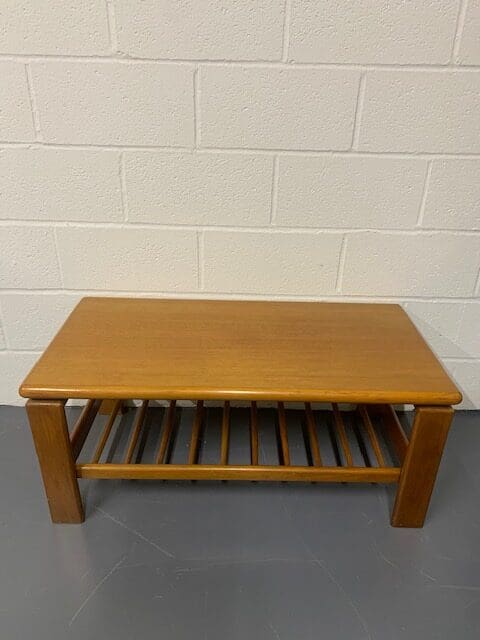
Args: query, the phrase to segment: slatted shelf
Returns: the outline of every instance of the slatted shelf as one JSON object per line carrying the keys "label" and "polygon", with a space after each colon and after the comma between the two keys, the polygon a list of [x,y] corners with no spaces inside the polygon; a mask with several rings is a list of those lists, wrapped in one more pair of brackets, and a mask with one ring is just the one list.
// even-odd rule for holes
{"label": "slatted shelf", "polygon": [[252,402],[246,407],[236,407],[227,401],[219,408],[197,401],[192,408],[181,407],[172,399],[165,408],[153,401],[143,400],[137,407],[122,413],[122,401],[112,402],[108,416],[100,414],[100,400],[89,400],[70,432],[78,477],[91,478],[251,480],[269,480],[320,482],[397,482],[408,441],[397,415],[391,405],[358,405],[354,411],[342,411],[334,402],[330,411],[315,409],[307,401],[301,410],[279,401],[274,408],[263,408]]}

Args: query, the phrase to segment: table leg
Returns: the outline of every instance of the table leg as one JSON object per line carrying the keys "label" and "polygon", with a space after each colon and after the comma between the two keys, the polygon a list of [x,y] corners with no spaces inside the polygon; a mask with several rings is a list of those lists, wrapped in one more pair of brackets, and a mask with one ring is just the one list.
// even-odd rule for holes
{"label": "table leg", "polygon": [[47,497],[52,521],[56,523],[80,523],[84,521],[84,512],[79,490],[64,408],[65,401],[51,400],[28,400],[27,405],[27,411]]}
{"label": "table leg", "polygon": [[454,411],[451,407],[433,407],[421,406],[416,409],[413,427],[405,458],[403,463],[391,521],[392,526],[399,527],[422,527],[425,519],[441,458]]}

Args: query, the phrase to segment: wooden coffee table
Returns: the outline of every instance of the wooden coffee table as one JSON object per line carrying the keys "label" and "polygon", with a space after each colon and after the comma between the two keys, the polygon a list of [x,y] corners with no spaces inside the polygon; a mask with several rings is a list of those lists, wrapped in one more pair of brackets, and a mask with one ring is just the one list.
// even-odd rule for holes
{"label": "wooden coffee table", "polygon": [[[452,405],[461,402],[461,396],[400,305],[370,304],[85,298],[80,302],[20,387],[20,394],[28,399],[27,409],[53,522],[79,523],[85,519],[77,478],[180,479],[386,483],[399,482],[391,523],[395,526],[422,527],[453,413]],[[230,420],[237,401],[248,401],[249,415],[246,425],[250,446],[250,464],[229,464]],[[261,464],[261,411],[256,410],[259,401],[273,401],[277,412],[278,464]],[[218,462],[204,465],[199,454],[207,413],[208,401],[220,401],[223,408],[218,445]],[[158,432],[158,447],[153,461],[143,462],[138,446],[149,409],[156,400],[168,401]],[[195,402],[187,459],[180,463],[171,463],[170,451],[182,400]],[[289,402],[302,403],[306,464],[291,464]],[[107,452],[116,431],[126,428],[120,412],[128,400],[141,401],[133,421],[129,421],[125,452],[120,461],[112,462]],[[392,404],[413,404],[416,408],[411,434],[408,440]],[[68,399],[86,399],[86,404],[75,425],[69,431],[64,406]],[[336,464],[326,463],[321,441],[327,426],[336,454]],[[84,445],[96,430],[98,435],[89,459],[78,463]],[[313,403],[328,403],[333,412],[319,411]],[[338,403],[348,403],[353,411],[340,411]],[[354,456],[354,446],[363,454],[360,461]]]}

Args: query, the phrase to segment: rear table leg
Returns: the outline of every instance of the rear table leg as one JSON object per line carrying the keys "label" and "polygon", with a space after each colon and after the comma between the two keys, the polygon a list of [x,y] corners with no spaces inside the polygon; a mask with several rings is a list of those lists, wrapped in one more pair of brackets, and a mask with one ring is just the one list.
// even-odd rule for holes
{"label": "rear table leg", "polygon": [[65,401],[28,400],[27,405],[27,411],[47,497],[52,521],[56,523],[80,523],[84,521],[84,513],[77,480],[74,460],[69,437],[64,407]]}
{"label": "rear table leg", "polygon": [[392,526],[399,527],[422,527],[424,523],[439,465],[453,415],[453,409],[449,407],[425,407],[417,407],[410,440],[402,467],[391,522]]}

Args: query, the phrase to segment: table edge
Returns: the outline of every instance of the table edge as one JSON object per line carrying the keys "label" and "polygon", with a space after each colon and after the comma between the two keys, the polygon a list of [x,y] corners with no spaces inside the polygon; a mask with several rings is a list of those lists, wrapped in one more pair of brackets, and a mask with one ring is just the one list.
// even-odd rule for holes
{"label": "table edge", "polygon": [[457,390],[442,393],[407,391],[391,392],[379,390],[375,391],[345,391],[322,389],[303,390],[289,389],[236,389],[200,387],[196,388],[120,387],[109,386],[104,388],[65,388],[61,387],[49,388],[36,387],[22,384],[19,390],[20,397],[39,400],[64,399],[135,399],[158,400],[250,400],[265,401],[310,402],[373,403],[428,405],[456,405],[463,401],[462,394]]}

